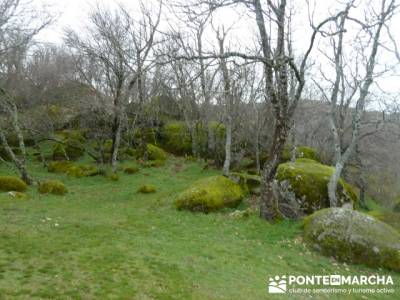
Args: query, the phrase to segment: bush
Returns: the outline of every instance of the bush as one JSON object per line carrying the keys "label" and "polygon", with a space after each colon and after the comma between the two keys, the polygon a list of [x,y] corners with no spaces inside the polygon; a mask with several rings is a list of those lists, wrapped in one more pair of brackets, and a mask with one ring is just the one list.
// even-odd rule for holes
{"label": "bush", "polygon": [[126,167],[124,170],[125,173],[128,174],[134,174],[138,172],[139,172],[139,168],[135,167]]}
{"label": "bush", "polygon": [[150,185],[142,185],[137,191],[137,192],[142,193],[154,193],[156,192],[156,188],[154,186]]}
{"label": "bush", "polygon": [[63,195],[67,193],[67,189],[63,183],[57,180],[47,180],[40,183],[38,187],[38,192],[41,194],[48,194]]}
{"label": "bush", "polygon": [[184,209],[196,212],[204,212],[206,213],[218,210],[225,207],[235,207],[240,203],[244,196],[244,192],[240,186],[231,180],[223,176],[214,176],[206,178],[197,181],[189,188],[181,193],[176,200],[176,206],[179,210]]}
{"label": "bush", "polygon": [[393,211],[396,212],[400,212],[400,198],[395,201],[395,205],[393,207]]}
{"label": "bush", "polygon": [[363,264],[373,267],[384,267],[396,271],[400,271],[400,234],[390,226],[372,217],[354,210],[342,208],[328,208],[317,212],[307,217],[304,221],[304,238],[307,244],[312,248],[319,251],[328,256],[333,256],[341,261],[359,264]]}
{"label": "bush", "polygon": [[[299,159],[294,162],[290,162],[279,165],[277,172],[276,177],[279,182],[285,181],[289,182],[291,191],[294,192],[296,199],[300,204],[300,208],[304,213],[309,214],[320,209],[325,208],[330,206],[327,187],[330,177],[334,171],[333,167],[327,166],[310,159]],[[357,197],[352,187],[342,179],[340,179],[338,184],[337,195],[340,206],[348,202],[355,204],[357,201]]]}
{"label": "bush", "polygon": [[5,192],[12,191],[22,192],[26,191],[27,187],[27,184],[19,178],[14,176],[0,176],[0,190]]}

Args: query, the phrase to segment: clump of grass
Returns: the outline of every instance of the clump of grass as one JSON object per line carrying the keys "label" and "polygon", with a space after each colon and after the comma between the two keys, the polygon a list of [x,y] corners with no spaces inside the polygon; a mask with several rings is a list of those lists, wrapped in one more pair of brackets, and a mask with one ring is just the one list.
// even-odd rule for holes
{"label": "clump of grass", "polygon": [[6,191],[4,192],[13,191],[24,192],[27,188],[27,184],[19,178],[14,176],[0,176],[0,191]]}

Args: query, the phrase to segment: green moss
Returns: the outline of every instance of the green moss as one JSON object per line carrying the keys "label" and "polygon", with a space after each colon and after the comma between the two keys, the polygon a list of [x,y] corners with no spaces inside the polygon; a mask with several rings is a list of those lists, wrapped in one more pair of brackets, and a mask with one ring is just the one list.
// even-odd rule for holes
{"label": "green moss", "polygon": [[65,140],[64,139],[63,144],[59,143],[55,144],[53,148],[53,159],[56,160],[64,160],[68,158],[70,160],[76,160],[83,156],[85,152],[85,150],[83,145],[79,140],[71,139],[73,138],[69,138]]}
{"label": "green moss", "polygon": [[107,178],[112,181],[119,181],[120,178],[118,174],[116,173],[111,173],[107,175]]}
{"label": "green moss", "polygon": [[[310,159],[319,162],[320,158],[316,149],[310,147],[304,146],[296,146],[296,158],[301,158]],[[283,152],[282,155],[282,161],[285,162],[290,161],[292,156],[292,150],[291,146],[286,146],[288,147],[285,147]]]}
{"label": "green moss", "polygon": [[147,185],[142,185],[137,191],[137,192],[142,193],[154,193],[156,192],[156,188],[154,186],[150,185],[145,184]]}
{"label": "green moss", "polygon": [[[276,177],[279,181],[289,181],[291,188],[295,194],[297,199],[301,202],[301,207],[304,212],[308,214],[325,207],[329,207],[328,187],[327,187],[330,177],[334,171],[333,167],[327,166],[310,159],[301,158],[294,162],[290,162],[279,165]],[[357,197],[352,187],[341,178],[338,183],[337,196],[340,205],[349,202],[356,203]]]}
{"label": "green moss", "polygon": [[48,166],[48,171],[54,173],[64,173],[70,176],[75,177],[81,177],[94,176],[99,174],[99,169],[94,166],[90,165],[78,164],[68,161],[52,161]]}
{"label": "green moss", "polygon": [[393,211],[396,212],[400,212],[400,198],[396,200],[395,199],[395,203],[393,207]]}
{"label": "green moss", "polygon": [[12,191],[22,192],[26,191],[27,187],[27,184],[19,178],[14,176],[0,176],[0,190],[5,192]]}
{"label": "green moss", "polygon": [[176,207],[179,209],[185,209],[193,211],[208,212],[214,211],[226,207],[235,207],[240,203],[244,196],[244,192],[240,186],[231,180],[223,176],[213,176],[196,181],[191,187],[180,194],[176,201]]}
{"label": "green moss", "polygon": [[388,224],[398,231],[400,231],[400,214],[398,213],[388,211],[374,210],[373,211],[369,211],[368,214],[369,215],[387,224]]}
{"label": "green moss", "polygon": [[138,172],[139,172],[139,168],[135,167],[127,167],[124,169],[124,173],[129,174],[134,174]]}
{"label": "green moss", "polygon": [[182,122],[171,122],[164,125],[162,129],[162,143],[165,149],[170,152],[178,155],[191,154],[192,152],[191,145],[191,139],[189,130],[186,125]]}
{"label": "green moss", "polygon": [[383,267],[400,272],[400,234],[390,226],[378,220],[360,212],[343,208],[329,208],[317,212],[305,219],[304,226],[304,238],[307,244],[314,249],[319,251],[328,256],[333,256],[339,260],[352,263],[363,264],[374,267]]}
{"label": "green moss", "polygon": [[156,146],[151,144],[147,144],[148,158],[149,160],[158,161],[165,161],[167,157],[165,151],[160,148]]}
{"label": "green moss", "polygon": [[41,181],[38,187],[38,192],[42,194],[48,194],[63,195],[67,193],[67,189],[65,185],[61,182],[57,180],[46,180],[42,182]]}
{"label": "green moss", "polygon": [[238,181],[243,190],[252,193],[258,193],[259,187],[260,189],[261,177],[257,175],[246,174],[248,173],[231,172],[231,176],[239,179]]}
{"label": "green moss", "polygon": [[30,199],[29,195],[26,195],[28,194],[21,192],[11,191],[7,193],[9,194],[8,195],[13,198],[21,200],[28,200]]}

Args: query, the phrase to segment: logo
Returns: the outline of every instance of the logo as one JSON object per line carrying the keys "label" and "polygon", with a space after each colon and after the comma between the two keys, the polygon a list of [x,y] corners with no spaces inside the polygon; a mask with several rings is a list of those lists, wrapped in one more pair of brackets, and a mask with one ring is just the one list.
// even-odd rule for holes
{"label": "logo", "polygon": [[268,289],[269,294],[282,294],[286,293],[291,294],[313,294],[315,295],[323,293],[350,294],[393,294],[396,290],[392,287],[394,284],[393,279],[389,274],[388,276],[375,274],[371,275],[343,275],[333,274],[331,275],[286,275],[280,276],[278,275],[270,277],[269,276]]}
{"label": "logo", "polygon": [[287,289],[287,284],[286,277],[285,275],[280,277],[281,276],[270,277],[269,279],[268,292],[271,293],[286,293]]}

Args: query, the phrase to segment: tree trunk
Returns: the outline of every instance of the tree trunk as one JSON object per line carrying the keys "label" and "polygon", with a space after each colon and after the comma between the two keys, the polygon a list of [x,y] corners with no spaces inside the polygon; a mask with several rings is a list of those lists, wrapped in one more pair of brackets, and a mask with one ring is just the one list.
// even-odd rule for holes
{"label": "tree trunk", "polygon": [[337,188],[341,175],[344,166],[344,162],[340,159],[341,160],[338,160],[335,166],[335,169],[333,173],[330,178],[328,185],[328,193],[330,205],[330,207],[337,207],[338,203],[336,193]]}
{"label": "tree trunk", "polygon": [[270,221],[273,221],[282,217],[282,216],[279,210],[279,205],[276,201],[273,196],[272,184],[275,179],[275,175],[283,153],[285,143],[288,136],[288,129],[285,125],[286,123],[279,119],[276,122],[274,135],[273,140],[272,148],[270,152],[270,155],[265,165],[262,173],[261,188],[260,217]]}
{"label": "tree trunk", "polygon": [[228,116],[228,121],[226,125],[226,132],[225,151],[225,158],[223,168],[223,173],[225,176],[229,176],[230,167],[231,161],[231,154],[232,134],[232,121],[230,116]]}
{"label": "tree trunk", "polygon": [[118,121],[117,119],[116,129],[113,138],[113,143],[111,160],[111,164],[112,170],[115,174],[116,170],[117,172],[118,154],[120,144],[121,134],[121,128],[122,130],[121,122],[119,117],[117,117]]}

